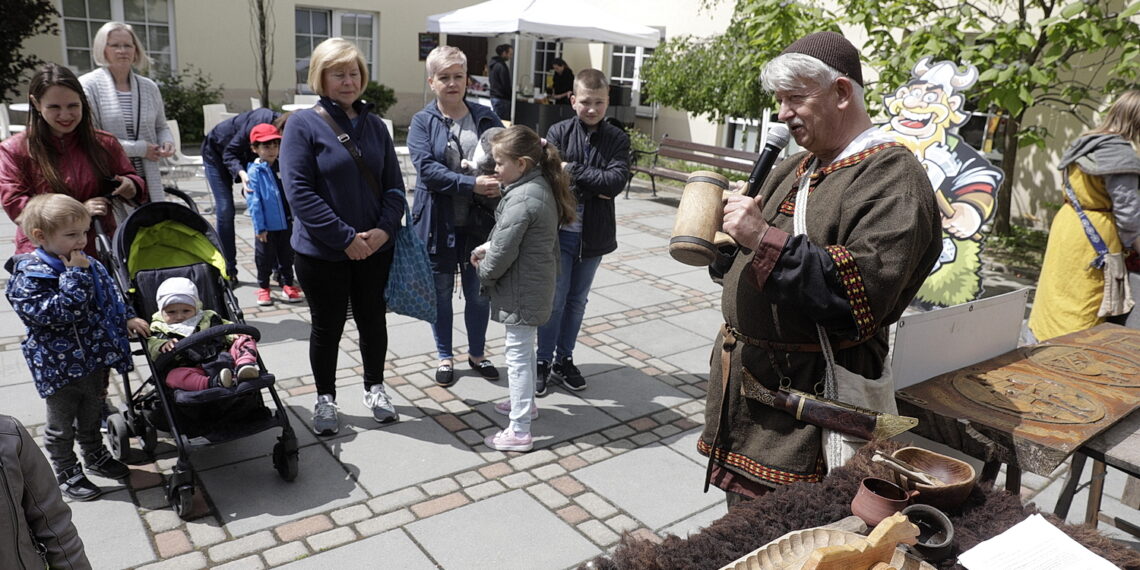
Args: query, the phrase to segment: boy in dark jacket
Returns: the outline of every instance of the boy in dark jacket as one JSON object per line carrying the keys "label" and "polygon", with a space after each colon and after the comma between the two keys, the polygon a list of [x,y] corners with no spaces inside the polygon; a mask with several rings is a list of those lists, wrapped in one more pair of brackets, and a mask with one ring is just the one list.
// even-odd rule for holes
{"label": "boy in dark jacket", "polygon": [[293,264],[294,260],[293,250],[290,242],[292,231],[292,218],[277,171],[277,160],[280,149],[281,133],[275,126],[270,124],[263,124],[253,127],[250,136],[251,149],[259,157],[248,166],[246,181],[248,210],[254,226],[256,240],[255,247],[255,260],[258,284],[257,303],[261,306],[273,305],[269,284],[272,271],[277,267],[279,280],[287,303],[299,303],[302,299],[301,291],[294,284]]}
{"label": "boy in dark jacket", "polygon": [[536,395],[545,396],[548,376],[552,373],[569,389],[579,391],[586,387],[586,381],[571,359],[583,318],[589,290],[603,255],[616,250],[616,221],[613,198],[620,194],[629,177],[629,137],[624,131],[604,120],[609,101],[607,78],[600,70],[584,69],[576,76],[571,103],[578,116],[557,123],[548,130],[547,139],[560,150],[578,202],[577,221],[559,229],[560,268],[553,310],[549,321],[538,330],[538,372]]}
{"label": "boy in dark jacket", "polygon": [[87,471],[107,478],[122,479],[129,475],[129,467],[113,458],[103,444],[99,427],[100,413],[104,400],[104,381],[111,367],[125,373],[133,367],[126,331],[148,337],[149,325],[124,304],[111,277],[101,263],[83,253],[91,220],[84,204],[65,194],[43,194],[30,199],[20,218],[21,227],[37,248],[33,253],[14,256],[4,266],[12,275],[6,290],[7,298],[27,328],[27,338],[21,345],[40,396],[46,400],[47,416],[43,439],[64,495],[82,501],[94,499],[103,492],[84,475],[72,447],[77,439],[82,450]]}

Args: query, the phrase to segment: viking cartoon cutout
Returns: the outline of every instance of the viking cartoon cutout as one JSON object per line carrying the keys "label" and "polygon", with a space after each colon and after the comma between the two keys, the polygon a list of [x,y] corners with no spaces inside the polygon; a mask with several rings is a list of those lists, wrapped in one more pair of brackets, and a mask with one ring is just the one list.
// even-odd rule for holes
{"label": "viking cartoon cutout", "polygon": [[953,62],[941,61],[931,65],[931,57],[925,57],[916,64],[910,81],[884,100],[890,120],[880,128],[894,135],[897,141],[911,149],[926,169],[941,213],[943,233],[943,252],[931,273],[917,294],[915,302],[926,307],[945,307],[974,300],[982,294],[981,257],[985,236],[983,229],[993,216],[997,190],[1003,177],[1003,172],[951,131],[965,123],[969,116],[963,110],[965,99],[963,92],[977,81],[978,69],[970,65],[961,73]]}

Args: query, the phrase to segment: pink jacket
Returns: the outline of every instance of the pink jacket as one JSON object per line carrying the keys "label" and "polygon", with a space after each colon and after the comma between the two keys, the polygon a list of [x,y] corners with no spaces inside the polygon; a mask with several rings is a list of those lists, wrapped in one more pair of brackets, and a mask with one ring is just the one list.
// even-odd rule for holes
{"label": "pink jacket", "polygon": [[[20,133],[0,143],[0,202],[11,220],[15,220],[22,212],[28,200],[38,194],[51,193],[52,189],[29,154],[26,139],[26,133]],[[88,158],[84,149],[79,148],[77,135],[73,133],[55,140],[62,158],[59,166],[65,183],[71,190],[70,195],[82,202],[103,195],[102,182],[99,175]],[[97,130],[97,136],[109,153],[109,166],[113,174],[127,176],[134,182],[138,190],[135,200],[139,202],[147,201],[146,183],[136,173],[117,140],[108,133]],[[34,251],[35,247],[19,228],[16,229],[16,254]],[[116,224],[112,215],[103,216],[103,226],[110,236],[114,231]],[[96,255],[95,239],[89,238],[86,250],[89,255]]]}

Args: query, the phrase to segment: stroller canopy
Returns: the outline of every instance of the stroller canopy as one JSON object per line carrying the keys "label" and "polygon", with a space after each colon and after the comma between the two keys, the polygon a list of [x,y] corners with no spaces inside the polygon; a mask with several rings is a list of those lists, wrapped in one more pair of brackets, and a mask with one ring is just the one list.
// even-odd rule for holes
{"label": "stroller canopy", "polygon": [[120,269],[125,269],[132,281],[139,271],[183,266],[204,262],[218,269],[221,275],[226,276],[225,261],[218,238],[212,227],[199,215],[183,205],[171,202],[159,202],[144,205],[131,214],[116,231],[114,238],[114,250]]}

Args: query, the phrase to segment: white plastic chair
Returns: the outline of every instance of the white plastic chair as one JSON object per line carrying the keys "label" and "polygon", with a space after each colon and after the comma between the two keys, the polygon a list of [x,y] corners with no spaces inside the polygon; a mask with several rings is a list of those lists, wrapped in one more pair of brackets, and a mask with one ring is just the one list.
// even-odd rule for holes
{"label": "white plastic chair", "polygon": [[10,117],[8,104],[0,103],[0,140],[3,140],[9,137],[25,130],[26,126],[22,124],[13,124]]}
{"label": "white plastic chair", "polygon": [[262,106],[260,97],[252,96],[251,95],[250,100],[251,110],[252,110],[264,107]]}
{"label": "white plastic chair", "polygon": [[189,156],[184,154],[181,149],[180,127],[177,120],[167,120],[167,124],[170,130],[174,140],[174,152],[172,156],[162,159],[162,169],[164,174],[169,174],[174,181],[174,185],[177,189],[177,178],[176,173],[189,171],[189,175],[193,176],[198,173],[198,169],[203,167],[203,160],[201,156]]}
{"label": "white plastic chair", "polygon": [[293,104],[298,105],[302,105],[306,107],[310,107],[318,102],[320,98],[319,95],[315,95],[295,94],[293,100]]}
{"label": "white plastic chair", "polygon": [[203,105],[204,125],[204,129],[203,134],[208,135],[211,129],[223,120],[223,115],[227,111],[225,103],[219,104],[211,104]]}

